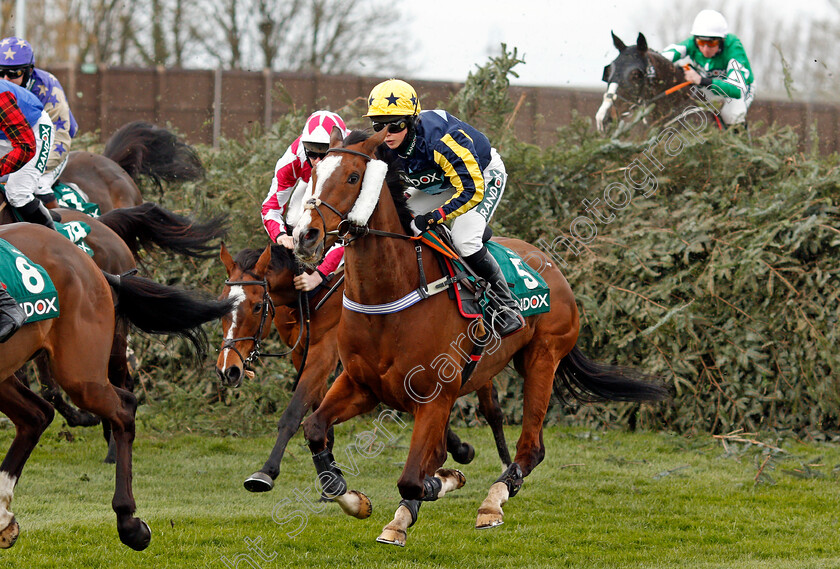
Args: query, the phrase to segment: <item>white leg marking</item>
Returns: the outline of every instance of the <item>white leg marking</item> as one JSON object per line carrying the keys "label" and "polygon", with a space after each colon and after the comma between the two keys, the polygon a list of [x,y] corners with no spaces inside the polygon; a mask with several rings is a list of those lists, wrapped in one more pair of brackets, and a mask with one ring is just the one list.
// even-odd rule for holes
{"label": "white leg marking", "polygon": [[604,95],[602,104],[596,114],[596,125],[599,132],[604,132],[605,128],[605,121],[608,111],[613,105],[614,96],[618,88],[618,83],[610,83],[607,91]]}
{"label": "white leg marking", "polygon": [[11,476],[6,472],[0,470],[0,530],[5,529],[11,522],[14,516],[12,512],[8,510],[13,498],[13,492],[16,482],[16,477]]}

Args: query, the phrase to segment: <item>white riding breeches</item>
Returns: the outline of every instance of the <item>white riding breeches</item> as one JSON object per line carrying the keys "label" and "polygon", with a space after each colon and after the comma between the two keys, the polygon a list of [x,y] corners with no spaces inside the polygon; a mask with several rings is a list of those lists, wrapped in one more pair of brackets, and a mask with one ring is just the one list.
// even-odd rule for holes
{"label": "white riding breeches", "polygon": [[[18,170],[8,175],[6,183],[6,196],[10,205],[14,207],[21,207],[32,201],[39,188],[39,181],[45,170],[48,157],[52,144],[55,128],[47,112],[42,112],[41,117],[33,129],[36,141],[36,151],[34,157]],[[3,138],[0,142],[0,155],[4,155],[12,150],[12,144]]]}

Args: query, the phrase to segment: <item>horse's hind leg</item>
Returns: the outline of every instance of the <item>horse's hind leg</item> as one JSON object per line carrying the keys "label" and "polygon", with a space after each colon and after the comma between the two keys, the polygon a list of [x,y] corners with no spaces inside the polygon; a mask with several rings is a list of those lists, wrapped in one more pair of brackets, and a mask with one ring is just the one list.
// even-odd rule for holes
{"label": "horse's hind leg", "polygon": [[[118,330],[115,334],[108,366],[108,377],[112,385],[133,392],[134,381],[128,361],[127,327],[119,323],[117,327],[122,327],[122,331]],[[114,464],[116,460],[116,446],[110,425],[107,421],[102,421],[103,433],[108,449],[103,462],[109,464]]]}
{"label": "horse's hind leg", "polygon": [[488,422],[491,428],[497,448],[498,454],[505,467],[511,466],[511,459],[503,429],[504,417],[498,399],[498,394],[494,384],[491,381],[477,391],[479,406],[479,411]]}
{"label": "horse's hind leg", "polygon": [[118,533],[122,542],[133,549],[140,551],[147,547],[151,538],[151,533],[147,524],[139,518],[132,517],[136,507],[132,491],[132,446],[135,435],[135,413],[137,405],[136,397],[129,391],[113,386],[105,381],[103,373],[103,381],[93,384],[89,382],[78,386],[66,387],[74,403],[99,415],[110,423],[116,447],[115,493],[112,502],[112,506],[117,516]]}
{"label": "horse's hind leg", "polygon": [[451,455],[454,460],[460,464],[469,464],[474,459],[475,453],[474,447],[470,444],[461,440],[459,436],[452,430],[451,426],[448,425],[446,435],[446,446],[447,452]]}
{"label": "horse's hind leg", "polygon": [[108,379],[108,367],[115,330],[106,326],[99,329],[90,326],[86,339],[78,338],[78,334],[59,334],[63,342],[54,344],[54,353],[51,359],[54,378],[79,408],[92,412],[109,422],[116,447],[115,491],[112,503],[117,519],[117,529],[122,542],[133,549],[142,550],[148,546],[151,536],[150,528],[140,519],[132,516],[136,508],[131,486],[132,476],[132,446],[135,434],[135,414],[137,403],[135,396],[129,391],[112,385]]}
{"label": "horse's hind leg", "polygon": [[517,445],[517,451],[515,459],[491,487],[487,497],[479,507],[476,525],[479,530],[503,524],[503,515],[502,506],[519,491],[524,479],[544,458],[545,452],[542,435],[543,421],[549,405],[557,363],[542,349],[526,348],[525,353],[517,357],[517,367],[524,379],[523,395],[524,399],[522,429]]}
{"label": "horse's hind leg", "polygon": [[15,437],[0,467],[0,548],[9,548],[14,544],[19,533],[19,528],[12,513],[8,509],[12,500],[14,487],[21,474],[24,465],[43,433],[54,417],[54,410],[49,404],[33,392],[15,377],[0,381],[0,411],[12,421],[16,429]]}
{"label": "horse's hind leg", "polygon": [[68,426],[73,427],[81,426],[83,427],[94,426],[100,423],[100,419],[94,415],[80,410],[67,403],[62,396],[60,389],[53,379],[49,363],[49,359],[46,353],[42,353],[34,360],[38,370],[38,375],[41,388],[41,396],[54,407],[57,412],[66,420]]}

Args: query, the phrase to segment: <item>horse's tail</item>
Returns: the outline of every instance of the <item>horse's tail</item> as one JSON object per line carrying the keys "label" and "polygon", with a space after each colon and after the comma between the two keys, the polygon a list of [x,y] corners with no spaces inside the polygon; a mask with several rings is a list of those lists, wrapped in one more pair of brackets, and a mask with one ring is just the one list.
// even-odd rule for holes
{"label": "horse's tail", "polygon": [[[632,368],[597,363],[587,358],[576,345],[561,361],[555,373],[554,392],[561,401],[568,401],[570,394],[572,399],[583,402],[614,401],[655,401],[667,399],[670,395],[664,384]],[[566,388],[566,393],[561,389],[561,385]]]}
{"label": "horse's tail", "polygon": [[196,350],[196,354],[201,358],[206,352],[208,343],[206,335],[200,325],[220,318],[232,310],[234,302],[230,299],[214,300],[197,293],[157,283],[151,280],[136,276],[124,276],[120,277],[103,272],[109,284],[116,292],[116,314],[125,318],[142,331],[154,334],[174,334],[184,337],[192,343]]}
{"label": "horse's tail", "polygon": [[221,214],[202,222],[195,221],[172,212],[154,203],[148,202],[134,207],[113,209],[97,219],[116,233],[128,246],[136,258],[139,250],[153,245],[170,252],[195,257],[210,257],[216,255],[218,250],[217,244],[210,244],[211,241],[223,238],[227,232],[227,214]]}
{"label": "horse's tail", "polygon": [[106,144],[103,154],[120,165],[139,186],[140,175],[148,176],[160,190],[162,181],[173,182],[194,181],[203,178],[205,171],[195,150],[190,146],[178,140],[175,134],[165,129],[143,121],[135,121],[125,125],[115,132]]}

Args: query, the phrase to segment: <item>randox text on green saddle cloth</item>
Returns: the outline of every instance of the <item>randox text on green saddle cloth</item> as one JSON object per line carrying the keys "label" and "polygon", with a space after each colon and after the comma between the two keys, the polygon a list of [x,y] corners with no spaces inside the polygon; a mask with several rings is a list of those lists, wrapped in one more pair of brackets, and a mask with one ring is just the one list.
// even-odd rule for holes
{"label": "randox text on green saddle cloth", "polygon": [[40,266],[34,263],[7,241],[0,239],[0,280],[12,297],[16,300],[27,316],[27,323],[58,317],[60,313],[57,292],[55,287],[46,271]]}

